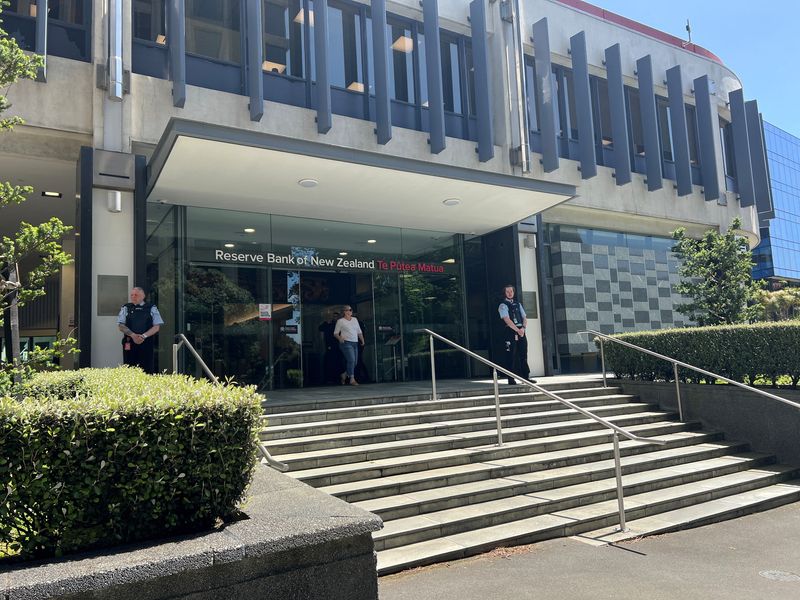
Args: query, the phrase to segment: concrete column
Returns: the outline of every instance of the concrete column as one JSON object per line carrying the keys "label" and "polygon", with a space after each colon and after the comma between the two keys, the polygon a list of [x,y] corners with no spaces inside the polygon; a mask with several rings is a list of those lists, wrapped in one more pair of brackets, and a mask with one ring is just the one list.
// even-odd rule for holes
{"label": "concrete column", "polygon": [[[523,303],[528,319],[528,326],[526,334],[528,338],[528,364],[531,370],[531,374],[535,376],[541,376],[545,374],[544,361],[544,354],[542,344],[542,323],[538,305],[538,296],[540,292],[538,288],[538,273],[535,243],[535,235],[531,233],[520,233],[518,237],[518,248],[520,259],[521,290],[517,297]],[[536,292],[537,302],[532,305],[524,300],[524,295],[531,292]]]}
{"label": "concrete column", "polygon": [[116,326],[116,316],[98,316],[98,275],[114,275],[127,277],[128,283],[124,297],[119,298],[119,306],[128,301],[127,293],[134,284],[134,243],[133,194],[129,192],[121,192],[121,212],[110,212],[108,208],[109,196],[112,192],[108,190],[95,188],[93,192],[92,247],[92,285],[91,304],[92,323],[91,346],[91,366],[96,367],[106,367],[120,365],[122,361],[121,335]]}

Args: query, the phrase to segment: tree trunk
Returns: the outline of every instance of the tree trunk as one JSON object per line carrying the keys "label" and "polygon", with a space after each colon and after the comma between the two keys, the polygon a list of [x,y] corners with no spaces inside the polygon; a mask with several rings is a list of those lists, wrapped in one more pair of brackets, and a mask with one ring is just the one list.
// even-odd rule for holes
{"label": "tree trunk", "polygon": [[[9,317],[11,332],[11,342],[10,357],[13,366],[18,367],[20,363],[20,347],[19,324],[18,294],[16,290],[12,292],[9,312]],[[19,282],[18,269],[18,264],[13,264],[9,270],[9,282],[15,284]],[[19,373],[14,375],[15,383],[19,383]]]}

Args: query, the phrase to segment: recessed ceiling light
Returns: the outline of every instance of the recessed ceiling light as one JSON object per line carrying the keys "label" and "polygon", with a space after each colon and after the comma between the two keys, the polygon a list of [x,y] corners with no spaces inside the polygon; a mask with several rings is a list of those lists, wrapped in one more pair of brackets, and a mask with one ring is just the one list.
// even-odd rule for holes
{"label": "recessed ceiling light", "polygon": [[454,258],[449,258],[444,260],[443,259],[442,263],[450,264],[454,264],[456,262]]}
{"label": "recessed ceiling light", "polygon": [[459,205],[462,201],[458,198],[446,198],[442,203],[446,206],[450,207]]}
{"label": "recessed ceiling light", "polygon": [[58,192],[50,191],[43,191],[42,193],[41,191],[41,196],[46,197],[61,198],[62,194]]}
{"label": "recessed ceiling light", "polygon": [[374,244],[378,241],[374,239],[368,239],[367,242],[369,244]]}
{"label": "recessed ceiling light", "polygon": [[228,243],[224,244],[224,247],[228,248],[232,248],[235,247],[235,244],[231,243]]}
{"label": "recessed ceiling light", "polygon": [[298,183],[301,187],[308,188],[313,188],[317,186],[319,182],[317,180],[309,178],[305,178],[307,179],[302,179],[298,181]]}
{"label": "recessed ceiling light", "polygon": [[244,228],[243,232],[244,231],[246,233],[255,233],[255,229],[253,228]]}
{"label": "recessed ceiling light", "polygon": [[340,252],[339,253],[340,256],[344,256],[348,255],[348,252],[344,251]]}
{"label": "recessed ceiling light", "polygon": [[431,300],[436,300],[436,297],[434,296],[428,296],[423,299],[430,301]]}

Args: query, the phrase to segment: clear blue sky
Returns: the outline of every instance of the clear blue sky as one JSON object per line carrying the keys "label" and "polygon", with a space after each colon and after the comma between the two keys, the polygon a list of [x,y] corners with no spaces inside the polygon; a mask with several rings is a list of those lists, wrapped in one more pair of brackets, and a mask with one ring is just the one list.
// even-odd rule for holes
{"label": "clear blue sky", "polygon": [[742,81],[745,98],[757,100],[764,119],[800,138],[800,0],[587,0],[593,4],[684,39],[688,36],[685,28],[687,17],[691,25],[692,41],[716,54]]}

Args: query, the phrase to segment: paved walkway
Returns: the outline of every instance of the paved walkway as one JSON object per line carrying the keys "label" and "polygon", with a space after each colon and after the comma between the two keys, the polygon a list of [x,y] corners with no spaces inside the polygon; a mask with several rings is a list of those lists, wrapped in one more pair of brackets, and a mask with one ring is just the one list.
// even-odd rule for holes
{"label": "paved walkway", "polygon": [[800,502],[776,509],[705,527],[608,546],[593,546],[574,539],[554,540],[517,549],[501,549],[485,555],[423,568],[381,578],[379,584],[380,600],[529,600],[630,600],[711,600],[737,598],[779,600],[797,600],[800,596]]}
{"label": "paved walkway", "polygon": [[[276,390],[263,393],[269,403],[298,403],[321,402],[344,399],[361,399],[385,396],[397,396],[431,394],[431,381],[424,381],[366,384],[355,386],[331,386]],[[494,383],[489,379],[445,379],[437,381],[437,391],[442,392],[482,390],[490,394]],[[562,375],[547,377],[538,377],[537,382],[541,384],[554,384],[578,381],[597,381],[601,379],[601,374],[580,374],[578,375]],[[500,385],[500,390],[508,386],[502,378]]]}

